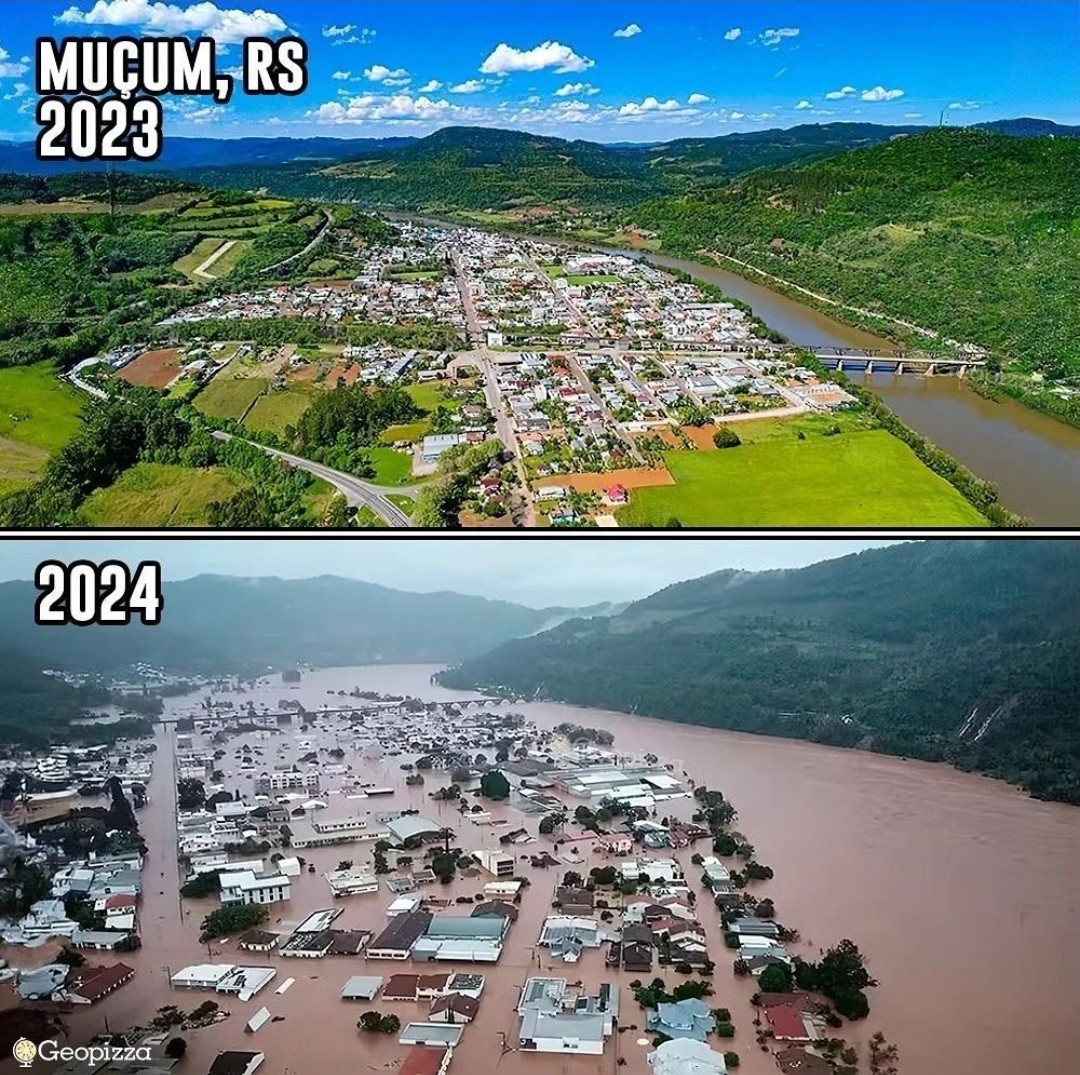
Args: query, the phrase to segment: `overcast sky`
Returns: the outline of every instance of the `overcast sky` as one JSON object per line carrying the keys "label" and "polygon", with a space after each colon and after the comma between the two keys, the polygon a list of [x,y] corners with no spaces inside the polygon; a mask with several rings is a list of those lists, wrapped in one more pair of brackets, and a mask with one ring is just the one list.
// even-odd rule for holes
{"label": "overcast sky", "polygon": [[130,564],[151,558],[162,562],[165,582],[205,574],[301,578],[332,574],[420,592],[448,590],[514,601],[533,606],[580,605],[640,598],[666,585],[730,567],[752,570],[800,566],[894,543],[887,540],[768,538],[746,539],[506,539],[445,538],[431,539],[217,539],[148,540],[88,539],[12,540],[0,543],[0,580],[32,578],[40,560],[120,559]]}

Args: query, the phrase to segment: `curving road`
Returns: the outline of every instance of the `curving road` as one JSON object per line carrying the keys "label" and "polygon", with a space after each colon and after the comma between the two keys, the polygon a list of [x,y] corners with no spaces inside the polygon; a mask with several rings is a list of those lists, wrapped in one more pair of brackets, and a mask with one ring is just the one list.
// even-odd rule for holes
{"label": "curving road", "polygon": [[[408,528],[413,526],[411,519],[399,508],[387,498],[382,488],[363,481],[353,476],[326,466],[249,440],[244,441],[296,468],[303,470],[330,483],[342,493],[351,507],[366,506],[389,526],[395,528]],[[211,435],[220,440],[233,440],[232,435],[221,431],[216,431]]]}

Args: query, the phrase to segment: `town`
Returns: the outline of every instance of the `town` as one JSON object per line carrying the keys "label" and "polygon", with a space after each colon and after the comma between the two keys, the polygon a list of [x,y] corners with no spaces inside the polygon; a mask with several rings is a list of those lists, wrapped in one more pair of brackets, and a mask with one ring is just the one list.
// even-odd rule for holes
{"label": "town", "polygon": [[[285,434],[321,391],[342,385],[399,386],[429,411],[428,421],[389,427],[375,453],[397,452],[397,459],[376,465],[376,483],[401,484],[406,507],[449,449],[494,439],[502,443],[504,468],[484,470],[475,480],[473,524],[503,516],[509,525],[618,527],[618,515],[639,489],[674,484],[664,458],[669,451],[707,452],[741,443],[736,430],[752,420],[834,416],[856,404],[852,395],[772,340],[745,308],[724,299],[708,285],[690,281],[629,254],[580,251],[541,241],[462,227],[395,221],[397,239],[350,254],[353,279],[309,280],[219,294],[169,314],[158,327],[176,335],[175,346],[148,348],[134,343],[82,363],[69,376],[83,390],[104,396],[111,376],[188,400],[210,419],[236,421],[253,433]],[[322,343],[261,345],[245,335],[245,325],[290,324],[317,329]],[[351,328],[376,325],[440,339],[445,347],[344,342]]]}
{"label": "town", "polygon": [[[9,997],[0,1014],[8,1038],[112,1041],[151,1050],[144,1066],[72,1063],[58,1070],[80,1075],[190,1070],[220,1075],[331,1069],[349,1055],[415,1075],[499,1066],[514,1075],[531,1067],[533,1054],[582,1055],[654,1075],[718,1075],[734,1069],[851,1075],[859,1054],[843,1037],[844,1018],[862,1017],[869,975],[850,940],[833,947],[816,965],[774,903],[771,871],[737,827],[736,807],[660,752],[624,753],[604,729],[535,725],[508,700],[473,696],[435,702],[355,688],[314,695],[306,672],[288,672],[256,682],[208,681],[173,704],[152,738],[13,755],[4,762],[2,985]],[[886,1042],[871,1045],[872,1072],[885,1071]]]}

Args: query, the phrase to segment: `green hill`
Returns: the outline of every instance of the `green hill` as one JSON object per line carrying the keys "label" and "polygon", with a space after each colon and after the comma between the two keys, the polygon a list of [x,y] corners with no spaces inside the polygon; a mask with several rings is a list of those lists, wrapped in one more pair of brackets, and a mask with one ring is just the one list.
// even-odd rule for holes
{"label": "green hill", "polygon": [[158,626],[30,628],[36,591],[29,582],[0,583],[0,663],[5,652],[20,652],[33,660],[61,670],[115,672],[142,661],[183,673],[234,673],[307,663],[325,666],[386,662],[455,661],[484,652],[508,639],[538,631],[579,611],[535,608],[447,592],[418,594],[331,576],[303,580],[257,579],[204,576],[165,584],[164,596],[169,613]]}
{"label": "green hill", "polygon": [[921,128],[838,123],[670,141],[659,145],[609,145],[491,128],[449,127],[399,146],[365,145],[351,158],[333,163],[296,161],[283,165],[270,174],[246,163],[219,169],[183,169],[173,172],[215,186],[243,187],[264,186],[290,196],[353,200],[368,208],[420,210],[431,213],[482,210],[502,211],[534,208],[595,209],[628,206],[655,196],[681,192],[701,185],[713,186],[750,170],[816,158],[880,142]]}
{"label": "green hill", "polygon": [[1080,373],[1080,173],[1080,140],[1072,138],[1015,138],[978,130],[944,128],[807,164],[747,175],[722,189],[652,200],[632,210],[635,222],[660,234],[665,249],[694,256],[711,249],[746,261],[776,276],[851,304],[905,319],[957,340],[981,343],[1007,359],[1018,359],[1055,377]]}
{"label": "green hill", "polygon": [[951,763],[1018,783],[1038,797],[1080,803],[1080,663],[1080,542],[967,540],[904,544],[799,569],[755,574],[729,570],[667,588],[608,619],[573,620],[535,636],[512,641],[441,675],[446,686],[505,688],[528,698],[538,691],[547,698],[696,724],[769,734]]}

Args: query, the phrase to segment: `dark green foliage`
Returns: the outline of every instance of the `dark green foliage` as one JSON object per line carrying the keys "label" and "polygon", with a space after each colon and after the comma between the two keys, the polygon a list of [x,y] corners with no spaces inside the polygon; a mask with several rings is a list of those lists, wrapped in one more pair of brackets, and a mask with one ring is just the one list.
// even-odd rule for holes
{"label": "dark green foliage", "polygon": [[480,793],[486,798],[494,800],[504,800],[508,798],[510,793],[510,786],[506,777],[499,770],[490,770],[481,778],[480,787]]}
{"label": "dark green foliage", "polygon": [[408,423],[421,416],[421,412],[403,389],[396,387],[372,389],[362,385],[337,387],[317,396],[299,420],[295,431],[294,446],[298,454],[321,461],[336,468],[354,472],[364,459],[362,449],[377,444],[380,434],[392,425]]}
{"label": "dark green foliage", "polygon": [[387,1035],[396,1033],[400,1030],[401,1024],[399,1017],[393,1014],[383,1014],[373,1010],[362,1014],[357,1024],[358,1029],[367,1032],[378,1033]]}
{"label": "dark green foliage", "polygon": [[175,1037],[168,1041],[165,1047],[164,1052],[167,1057],[174,1059],[180,1059],[185,1055],[187,1047],[187,1041],[180,1037]]}
{"label": "dark green foliage", "polygon": [[731,448],[740,446],[742,442],[738,435],[730,426],[724,425],[718,427],[713,436],[713,442],[716,448],[721,449]]}
{"label": "dark green foliage", "polygon": [[740,1058],[738,1053],[733,1051],[725,1051],[723,1055],[728,1069],[737,1069],[740,1065]]}
{"label": "dark green foliage", "polygon": [[912,542],[787,572],[747,576],[729,571],[669,587],[612,618],[570,621],[544,633],[510,642],[441,676],[442,683],[457,687],[497,684],[527,698],[539,690],[557,700],[712,726],[797,738],[951,763],[1016,782],[1038,797],[1080,803],[1080,726],[1075,719],[1080,673],[1075,657],[1080,641],[1080,545],[1073,541]]}
{"label": "dark green foliage", "polygon": [[692,255],[706,246],[753,264],[781,278],[868,309],[890,313],[958,340],[982,343],[1001,355],[1050,370],[1062,364],[1074,372],[1080,367],[1080,252],[1080,143],[1073,139],[1014,138],[968,129],[937,129],[807,165],[745,176],[718,195],[709,192],[653,201],[633,211],[636,222],[661,234],[666,249]]}
{"label": "dark green foliage", "polygon": [[216,870],[198,873],[181,887],[180,892],[182,896],[190,898],[202,898],[212,895],[221,891],[220,873]]}
{"label": "dark green foliage", "polygon": [[759,981],[760,989],[764,992],[792,992],[793,984],[792,972],[785,966],[781,964],[774,964],[765,968],[760,977]]}
{"label": "dark green foliage", "polygon": [[244,931],[259,926],[269,917],[266,907],[255,904],[229,904],[221,907],[207,915],[202,924],[202,933],[200,940],[204,942],[211,939]]}

